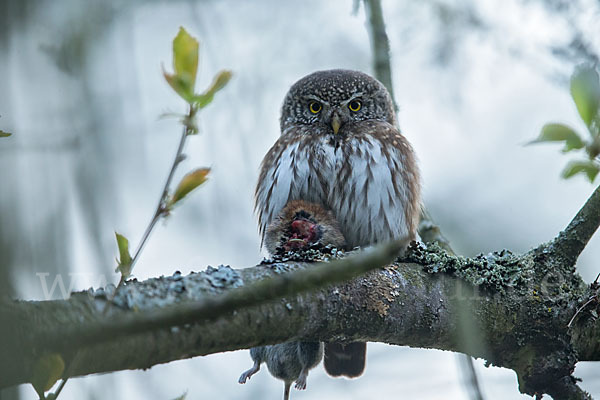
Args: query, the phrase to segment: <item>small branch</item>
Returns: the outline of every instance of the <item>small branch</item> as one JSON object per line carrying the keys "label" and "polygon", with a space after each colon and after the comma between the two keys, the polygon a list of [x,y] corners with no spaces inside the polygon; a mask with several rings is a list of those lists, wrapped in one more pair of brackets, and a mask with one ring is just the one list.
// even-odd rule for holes
{"label": "small branch", "polygon": [[373,65],[375,77],[385,86],[390,94],[396,110],[398,109],[394,95],[390,62],[390,49],[388,37],[385,29],[385,25],[383,17],[383,13],[380,0],[364,0],[365,8],[368,20],[368,31],[371,41],[373,56]]}
{"label": "small branch", "polygon": [[[0,388],[26,382],[39,355],[49,351],[59,351],[68,367],[64,377],[127,369],[148,368],[153,365],[190,357],[293,340],[321,341],[360,340],[461,352],[486,359],[492,364],[519,370],[522,392],[531,394],[548,392],[552,383],[569,376],[577,360],[600,360],[600,323],[592,318],[579,318],[568,331],[566,325],[575,308],[580,280],[575,276],[563,289],[571,296],[556,302],[533,290],[540,282],[524,280],[536,278],[530,255],[490,258],[485,260],[449,256],[442,251],[413,246],[406,255],[414,264],[395,264],[347,282],[303,295],[290,294],[326,284],[324,280],[339,281],[352,275],[349,271],[359,264],[361,271],[385,264],[394,257],[397,248],[392,245],[324,265],[310,265],[288,261],[235,270],[228,267],[210,268],[205,272],[154,278],[143,282],[127,281],[107,316],[101,312],[107,297],[103,290],[74,293],[69,300],[32,302],[0,300]],[[460,269],[478,267],[493,277],[476,286],[458,277]],[[464,341],[462,309],[476,316],[473,329],[482,340]],[[493,279],[515,263],[520,266],[511,273],[519,274],[504,285]],[[79,361],[72,362],[74,353]]]}
{"label": "small branch", "polygon": [[[186,125],[185,125],[182,132],[176,154],[166,181],[162,191],[161,197],[158,203],[153,217],[150,223],[146,229],[138,246],[132,258],[131,265],[131,269],[132,271],[137,260],[155,225],[158,221],[165,211],[166,204],[168,200],[169,190],[171,184],[176,170],[183,158],[183,152],[190,128]],[[190,106],[186,119],[190,120],[194,118],[196,110],[193,106]],[[118,285],[122,285],[121,281]]]}
{"label": "small branch", "polygon": [[57,389],[54,393],[54,397],[52,397],[56,400],[64,388],[64,387],[69,379],[69,377],[68,376],[63,379],[62,380]]}
{"label": "small branch", "polygon": [[590,304],[598,301],[598,294],[591,296],[582,306],[578,308],[576,312],[571,319],[567,325],[568,328],[570,328],[578,315]]}
{"label": "small branch", "polygon": [[[166,210],[169,195],[169,191],[176,169],[183,159],[183,152],[187,137],[191,134],[192,130],[189,123],[193,120],[197,111],[195,107],[190,105],[188,113],[185,118],[186,123],[184,125],[177,150],[160,198],[153,216],[142,237],[138,245],[130,262],[129,271],[131,273],[150,235],[159,219],[163,216]],[[116,296],[128,277],[126,274],[122,273],[117,286],[112,297]],[[109,301],[104,308],[104,313],[106,313],[110,305]]]}
{"label": "small branch", "polygon": [[461,362],[462,369],[466,376],[466,385],[470,390],[469,395],[472,400],[484,400],[476,370],[475,371],[474,361],[472,357],[466,354],[459,353],[458,355]]}
{"label": "small branch", "polygon": [[564,231],[560,232],[558,236],[550,243],[549,249],[554,256],[560,258],[569,266],[574,266],[578,257],[584,249],[600,224],[600,185],[592,194],[587,201],[568,225]]}
{"label": "small branch", "polygon": [[[163,189],[162,195],[159,201],[152,219],[145,231],[137,248],[136,249],[131,262],[131,270],[133,268],[140,255],[142,250],[150,235],[155,225],[165,211],[165,205],[168,198],[168,191],[175,171],[180,162],[182,156],[183,150],[187,136],[187,129],[184,127],[181,137],[178,149],[169,174]],[[118,284],[121,285],[122,281]]]}

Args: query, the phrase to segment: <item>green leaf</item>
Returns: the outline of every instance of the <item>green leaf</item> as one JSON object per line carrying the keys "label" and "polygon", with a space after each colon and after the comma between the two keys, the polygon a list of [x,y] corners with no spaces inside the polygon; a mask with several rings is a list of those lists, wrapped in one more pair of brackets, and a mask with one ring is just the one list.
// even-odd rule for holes
{"label": "green leaf", "polygon": [[163,70],[163,75],[172,88],[183,98],[188,102],[192,101],[197,73],[199,52],[199,44],[197,40],[188,34],[182,26],[173,41],[173,63],[174,73],[170,74]]}
{"label": "green leaf", "polygon": [[592,161],[587,160],[585,161],[573,161],[569,162],[565,168],[562,173],[563,178],[567,179],[579,173],[585,173],[588,178],[590,182],[593,182],[600,171],[600,165]]}
{"label": "green leaf", "polygon": [[169,84],[179,96],[183,98],[188,103],[192,101],[193,97],[193,90],[187,81],[181,77],[177,75],[173,74],[169,74],[163,70],[163,74],[166,80]]}
{"label": "green leaf", "polygon": [[192,100],[195,106],[199,108],[203,108],[212,102],[215,94],[220,90],[225,87],[233,75],[231,71],[227,70],[221,70],[215,77],[210,87],[202,94],[198,95],[194,95]]}
{"label": "green leaf", "polygon": [[192,87],[196,84],[195,83],[197,73],[199,54],[199,43],[195,38],[188,34],[186,30],[182,27],[180,27],[179,31],[173,42],[173,66],[176,74],[185,78],[188,79]]}
{"label": "green leaf", "polygon": [[175,400],[185,400],[187,396],[187,391],[185,392],[180,396],[174,399]]}
{"label": "green leaf", "polygon": [[51,389],[52,387],[63,374],[65,365],[61,355],[57,353],[50,353],[42,356],[37,360],[33,368],[33,375],[31,379],[31,382],[34,388],[40,397],[43,398],[43,393]]}
{"label": "green leaf", "polygon": [[12,135],[12,133],[7,132],[0,130],[0,137],[8,137]]}
{"label": "green leaf", "polygon": [[576,68],[571,78],[571,94],[577,107],[579,114],[589,128],[592,122],[597,115],[600,103],[600,82],[598,74],[594,67],[582,65]]}
{"label": "green leaf", "polygon": [[132,259],[129,250],[129,242],[127,238],[119,233],[115,232],[115,234],[118,246],[120,258],[121,259],[117,260],[118,264],[117,269],[116,267],[115,272],[119,272],[122,274],[123,280],[130,276],[131,270],[131,263]]}
{"label": "green leaf", "polygon": [[565,147],[562,151],[567,152],[574,149],[580,149],[584,147],[585,143],[575,131],[569,127],[562,124],[555,123],[544,125],[538,138],[528,143],[529,144],[563,141],[565,142]]}
{"label": "green leaf", "polygon": [[215,77],[211,85],[205,93],[208,94],[213,95],[220,90],[225,87],[230,80],[232,76],[232,72],[228,70],[221,70]]}
{"label": "green leaf", "polygon": [[207,176],[211,170],[208,168],[201,168],[193,171],[187,174],[182,178],[169,202],[168,209],[184,198],[192,191],[207,181]]}

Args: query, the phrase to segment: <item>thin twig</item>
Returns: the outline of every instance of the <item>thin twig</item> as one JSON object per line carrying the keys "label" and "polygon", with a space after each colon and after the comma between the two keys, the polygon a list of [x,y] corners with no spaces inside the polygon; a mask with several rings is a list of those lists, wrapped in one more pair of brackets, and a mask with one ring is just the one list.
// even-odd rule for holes
{"label": "thin twig", "polygon": [[572,325],[577,316],[581,312],[591,303],[598,300],[598,295],[594,295],[589,298],[587,302],[577,309],[576,312],[571,319],[567,325],[567,328],[571,328]]}
{"label": "thin twig", "polygon": [[68,375],[66,378],[62,379],[62,380],[59,386],[55,392],[54,393],[54,400],[56,400],[62,391],[64,387],[69,379]]}
{"label": "thin twig", "polygon": [[472,357],[468,355],[463,353],[459,353],[459,360],[463,362],[459,363],[462,367],[462,371],[466,375],[465,379],[468,383],[469,388],[471,389],[470,396],[472,400],[483,400],[483,395],[482,395],[477,374]]}
{"label": "thin twig", "polygon": [[[163,188],[161,197],[157,205],[154,215],[143,236],[133,256],[130,264],[131,270],[132,270],[136,262],[156,223],[165,212],[169,194],[169,188],[173,179],[176,170],[183,158],[183,151],[185,146],[186,140],[189,135],[190,127],[186,124],[183,129],[176,154],[167,179]],[[196,109],[191,105],[186,119],[190,120],[194,118]]]}
{"label": "thin twig", "polygon": [[[142,250],[159,219],[163,216],[167,210],[167,204],[169,195],[169,191],[176,169],[183,159],[183,152],[187,138],[191,133],[193,128],[190,125],[197,111],[196,107],[190,105],[188,113],[184,119],[184,125],[177,150],[171,167],[153,216],[142,237],[135,251],[130,263],[129,272],[133,271],[133,268],[140,256]],[[104,313],[106,313],[116,295],[125,282],[128,276],[122,274],[118,284],[110,300],[105,306]]]}
{"label": "thin twig", "polygon": [[599,297],[600,293],[598,290],[600,285],[599,286],[598,281],[600,278],[600,272],[590,286],[590,290],[595,290],[596,292],[595,294],[589,297],[588,301],[576,310],[576,312],[568,323],[567,328],[571,328],[572,325],[579,313],[580,313],[591,303],[595,301],[600,301]]}
{"label": "thin twig", "polygon": [[181,161],[184,148],[187,136],[187,127],[184,127],[174,161],[163,189],[161,197],[159,201],[152,219],[145,231],[140,242],[133,255],[130,266],[133,268],[140,255],[142,250],[148,239],[155,225],[164,213],[166,209],[166,205],[168,198],[168,191],[177,167]]}

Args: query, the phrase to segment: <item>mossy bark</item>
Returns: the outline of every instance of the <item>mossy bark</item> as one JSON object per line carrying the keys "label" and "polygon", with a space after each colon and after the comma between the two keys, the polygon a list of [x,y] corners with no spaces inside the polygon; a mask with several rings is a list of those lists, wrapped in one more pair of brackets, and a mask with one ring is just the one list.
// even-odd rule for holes
{"label": "mossy bark", "polygon": [[600,360],[600,324],[592,318],[595,305],[580,313],[571,328],[566,328],[581,302],[592,294],[590,290],[573,271],[556,270],[542,275],[540,265],[548,260],[544,248],[519,256],[504,252],[471,258],[454,257],[433,246],[413,246],[403,260],[345,283],[229,312],[216,318],[132,334],[117,334],[113,331],[91,341],[81,339],[89,336],[90,327],[100,330],[123,321],[134,321],[164,307],[184,307],[192,302],[202,301],[271,276],[286,276],[291,271],[310,269],[312,264],[293,261],[277,262],[239,270],[223,267],[185,276],[178,274],[140,282],[130,281],[119,292],[107,314],[102,313],[108,297],[104,290],[74,293],[69,300],[36,302],[4,301],[0,305],[0,388],[30,381],[34,362],[46,352],[59,352],[67,364],[68,375],[74,376],[127,369],[149,368],[153,365],[196,356],[292,340],[323,341],[374,341],[406,346],[457,351],[485,359],[491,364],[511,368],[517,372],[521,391],[532,395],[542,393],[562,393],[570,387],[555,382],[572,382],[571,373],[577,360]]}

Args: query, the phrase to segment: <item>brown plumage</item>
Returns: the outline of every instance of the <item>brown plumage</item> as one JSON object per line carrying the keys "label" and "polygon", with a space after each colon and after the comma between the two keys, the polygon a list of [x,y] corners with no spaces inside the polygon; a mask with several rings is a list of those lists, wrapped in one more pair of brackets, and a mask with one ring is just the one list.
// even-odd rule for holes
{"label": "brown plumage", "polygon": [[[365,246],[394,239],[415,239],[420,209],[420,178],[415,156],[410,144],[399,131],[392,101],[385,87],[375,79],[361,72],[344,70],[318,71],[301,79],[291,87],[285,98],[281,113],[281,136],[263,159],[255,197],[260,229],[264,241],[267,237],[268,227],[291,200],[303,200],[317,204],[330,211],[339,224],[340,230],[349,247]],[[357,351],[356,346],[335,349],[326,345],[325,350],[326,370],[333,375],[357,376],[364,367],[364,350]],[[347,348],[360,359],[362,353],[362,366],[349,364],[355,359],[351,354],[344,354]]]}

